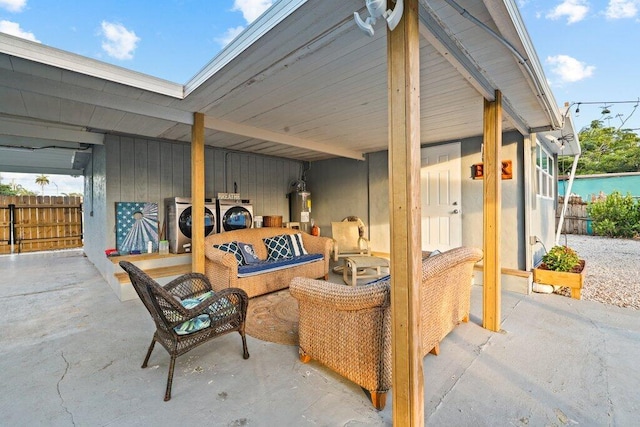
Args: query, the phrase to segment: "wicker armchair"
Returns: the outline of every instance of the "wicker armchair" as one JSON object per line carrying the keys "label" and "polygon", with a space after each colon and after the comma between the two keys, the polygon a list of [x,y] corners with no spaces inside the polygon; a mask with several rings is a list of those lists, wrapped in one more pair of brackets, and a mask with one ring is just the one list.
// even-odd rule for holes
{"label": "wicker armchair", "polygon": [[[244,360],[249,358],[245,334],[245,322],[248,303],[248,296],[242,289],[230,288],[217,292],[213,292],[210,283],[204,275],[197,273],[189,273],[175,279],[164,286],[160,285],[132,263],[122,260],[119,265],[127,272],[136,291],[156,324],[156,330],[141,368],[146,367],[156,342],[160,343],[170,355],[169,370],[164,401],[170,400],[173,375],[176,358],[206,341],[233,331],[237,331],[241,334]],[[186,300],[192,303],[187,305]]]}
{"label": "wicker armchair", "polygon": [[[289,291],[299,302],[299,348],[300,360],[305,363],[314,359],[366,389],[370,394],[373,406],[380,410],[386,405],[386,394],[391,386],[391,334],[390,281],[382,281],[367,285],[353,287],[311,279],[293,278]],[[482,253],[479,249],[463,247],[454,249],[433,257],[425,258],[422,263],[421,310],[421,333],[423,356],[430,352],[437,354],[439,350],[439,343],[460,321],[468,320],[473,269],[474,264],[482,258]]]}

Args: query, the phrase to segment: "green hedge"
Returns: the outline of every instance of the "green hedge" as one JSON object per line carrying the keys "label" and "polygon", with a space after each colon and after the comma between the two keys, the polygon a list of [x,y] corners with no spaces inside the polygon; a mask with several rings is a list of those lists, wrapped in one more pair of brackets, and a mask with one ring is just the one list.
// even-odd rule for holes
{"label": "green hedge", "polygon": [[636,201],[628,192],[626,196],[622,196],[620,192],[615,191],[605,197],[589,203],[587,207],[587,211],[593,222],[592,223],[594,234],[603,236],[632,238],[640,234],[640,201]]}

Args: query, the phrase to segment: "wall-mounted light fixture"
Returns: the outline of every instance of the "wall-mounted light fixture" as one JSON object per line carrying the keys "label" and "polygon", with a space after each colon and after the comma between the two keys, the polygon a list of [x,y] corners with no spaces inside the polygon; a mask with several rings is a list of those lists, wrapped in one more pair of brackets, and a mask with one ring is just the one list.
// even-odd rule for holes
{"label": "wall-mounted light fixture", "polygon": [[354,12],[354,19],[359,28],[368,35],[372,37],[374,34],[373,24],[374,26],[378,18],[382,18],[386,19],[389,29],[393,31],[401,19],[403,12],[403,0],[397,0],[395,8],[387,10],[386,8],[387,0],[365,0],[365,4],[370,16],[363,21],[359,16],[358,12]]}

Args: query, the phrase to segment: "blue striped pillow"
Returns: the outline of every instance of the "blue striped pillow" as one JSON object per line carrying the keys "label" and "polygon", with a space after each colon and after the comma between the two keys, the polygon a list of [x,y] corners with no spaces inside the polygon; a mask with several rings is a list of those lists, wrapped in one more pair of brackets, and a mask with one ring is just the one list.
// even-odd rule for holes
{"label": "blue striped pillow", "polygon": [[301,233],[296,233],[298,234],[286,235],[289,242],[291,252],[293,256],[307,255],[308,253],[304,247]]}

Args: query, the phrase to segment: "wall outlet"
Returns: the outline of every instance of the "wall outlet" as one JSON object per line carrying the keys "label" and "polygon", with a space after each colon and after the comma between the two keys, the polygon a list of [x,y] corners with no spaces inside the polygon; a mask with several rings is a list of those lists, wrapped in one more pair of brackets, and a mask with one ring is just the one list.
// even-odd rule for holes
{"label": "wall outlet", "polygon": [[538,243],[542,241],[536,236],[531,236],[529,237],[530,245],[536,245],[534,244]]}

